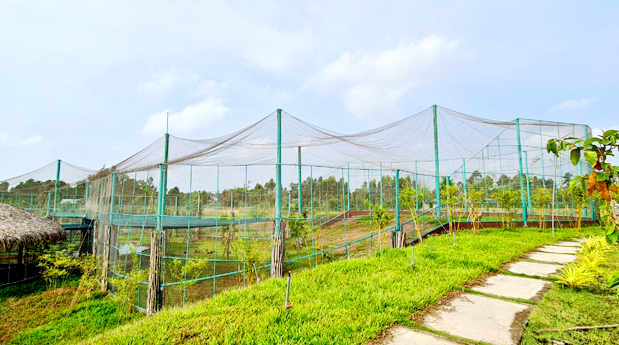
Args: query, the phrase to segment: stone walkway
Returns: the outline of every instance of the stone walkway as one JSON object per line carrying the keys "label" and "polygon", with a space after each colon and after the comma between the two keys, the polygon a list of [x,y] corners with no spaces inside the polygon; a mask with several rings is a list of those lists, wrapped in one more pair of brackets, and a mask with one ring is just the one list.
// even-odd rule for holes
{"label": "stone walkway", "polygon": [[[498,274],[487,278],[481,283],[471,289],[474,293],[462,293],[443,306],[436,307],[426,314],[421,324],[429,329],[442,332],[472,343],[479,342],[494,344],[518,344],[530,313],[535,306],[523,301],[540,301],[543,295],[551,286],[552,282],[540,278],[554,275],[563,265],[575,261],[581,243],[576,241],[565,241],[541,247],[534,252],[525,256],[520,260],[507,265],[504,271],[527,276],[523,277],[504,274]],[[444,338],[433,333],[410,329],[401,325],[392,328],[384,339],[383,344],[396,345],[434,345],[467,344],[467,342],[460,342]]]}

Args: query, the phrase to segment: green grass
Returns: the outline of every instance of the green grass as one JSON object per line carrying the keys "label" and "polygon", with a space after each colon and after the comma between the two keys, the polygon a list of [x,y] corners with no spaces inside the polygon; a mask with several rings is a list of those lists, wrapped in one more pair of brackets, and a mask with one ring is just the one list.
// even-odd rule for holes
{"label": "green grass", "polygon": [[451,236],[432,236],[416,247],[415,258],[417,265],[414,269],[410,267],[411,249],[391,249],[365,258],[341,261],[319,266],[315,269],[302,271],[293,275],[291,294],[292,309],[284,310],[285,279],[272,279],[245,289],[233,289],[218,295],[214,298],[185,307],[164,310],[154,317],[135,322],[105,333],[89,341],[89,343],[118,344],[137,343],[166,344],[170,343],[219,344],[325,343],[334,344],[360,344],[372,339],[391,324],[409,321],[412,314],[433,303],[451,290],[463,288],[464,283],[488,271],[495,271],[504,263],[543,244],[591,233],[600,233],[599,228],[586,229],[580,234],[571,229],[557,229],[553,238],[547,229],[483,230],[481,235],[475,236],[469,231],[458,232],[457,246],[453,248]]}
{"label": "green grass", "polygon": [[[597,287],[581,289],[572,289],[555,284],[538,305],[537,309],[531,314],[528,326],[523,335],[522,344],[540,344],[536,339],[551,339],[567,341],[573,344],[619,344],[619,329],[609,329],[578,331],[543,333],[537,336],[534,332],[540,329],[562,329],[581,326],[589,326],[613,324],[619,324],[619,297],[615,289],[609,290],[603,282]],[[619,250],[616,249],[607,256],[609,265],[608,270],[619,270]]]}
{"label": "green grass", "polygon": [[79,276],[73,276],[67,280],[62,288],[47,290],[44,281],[38,280],[23,284],[15,285],[0,289],[0,343],[17,344],[67,344],[91,337],[141,316],[138,312],[132,313],[128,319],[120,311],[119,304],[107,297],[99,296],[79,302],[72,311],[69,307],[79,280]]}

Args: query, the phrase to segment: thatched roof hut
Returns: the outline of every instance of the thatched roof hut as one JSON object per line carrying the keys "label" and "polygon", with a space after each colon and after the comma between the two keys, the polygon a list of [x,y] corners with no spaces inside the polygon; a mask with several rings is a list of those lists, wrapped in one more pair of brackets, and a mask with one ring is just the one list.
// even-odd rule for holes
{"label": "thatched roof hut", "polygon": [[65,232],[61,225],[51,220],[41,217],[22,209],[8,204],[0,203],[0,250],[8,251],[17,246],[32,247],[40,245],[47,242],[53,242],[65,240],[66,236]]}

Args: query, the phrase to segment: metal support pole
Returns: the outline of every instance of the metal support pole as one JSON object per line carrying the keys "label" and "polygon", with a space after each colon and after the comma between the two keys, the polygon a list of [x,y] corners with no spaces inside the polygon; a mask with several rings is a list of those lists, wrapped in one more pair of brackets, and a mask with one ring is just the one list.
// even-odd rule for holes
{"label": "metal support pole", "polygon": [[300,215],[304,214],[302,212],[302,163],[301,148],[299,145],[298,150],[298,214]]}
{"label": "metal support pole", "polygon": [[55,183],[54,195],[53,210],[53,214],[55,215],[57,211],[58,196],[59,188],[60,176],[61,164],[61,160],[57,160],[57,167]]}
{"label": "metal support pole", "polygon": [[522,152],[521,142],[520,127],[520,119],[516,119],[517,141],[518,149],[519,167],[519,171],[521,195],[521,203],[523,220],[526,227],[527,225],[527,210],[525,196],[524,180],[523,175]]}
{"label": "metal support pole", "polygon": [[419,204],[418,202],[419,198],[418,194],[419,190],[418,175],[417,165],[417,161],[415,161],[415,207],[416,213],[414,216],[416,217],[418,213],[419,209]]}
{"label": "metal support pole", "polygon": [[347,185],[346,183],[347,189],[347,211],[350,211],[351,207],[350,196],[350,168],[348,163],[347,165]]}
{"label": "metal support pole", "polygon": [[[591,217],[593,221],[597,221],[597,215],[595,211],[595,206],[593,198],[589,197],[590,201]],[[585,126],[585,139],[587,139],[591,138],[590,130],[589,126]],[[592,168],[590,164],[587,164],[587,173],[590,174],[592,173]]]}
{"label": "metal support pole", "polygon": [[382,167],[382,163],[380,163],[380,205],[382,208],[383,204],[383,178]]}
{"label": "metal support pole", "polygon": [[396,232],[397,236],[403,236],[403,235],[400,222],[400,193],[399,191],[400,187],[399,178],[399,174],[400,170],[399,169],[395,171],[395,195],[396,201],[395,205],[396,211]]}
{"label": "metal support pole", "polygon": [[528,206],[529,214],[532,214],[532,205],[531,194],[530,183],[529,168],[528,151],[525,151],[525,155],[526,175],[526,185],[528,201]]}
{"label": "metal support pole", "polygon": [[277,109],[277,152],[276,175],[276,200],[275,204],[276,209],[275,218],[275,236],[271,256],[271,277],[282,277],[283,273],[283,264],[285,252],[285,239],[281,232],[281,225],[282,217],[281,213],[282,203],[282,192],[281,169],[282,150],[281,139],[281,109]]}
{"label": "metal support pole", "polygon": [[468,212],[468,199],[467,188],[466,169],[466,160],[467,159],[463,158],[463,183],[464,198],[465,208],[465,212]]}
{"label": "metal support pole", "polygon": [[434,140],[435,166],[435,193],[437,209],[439,216],[441,213],[440,189],[439,154],[438,133],[437,110],[437,105],[433,105],[433,118]]}

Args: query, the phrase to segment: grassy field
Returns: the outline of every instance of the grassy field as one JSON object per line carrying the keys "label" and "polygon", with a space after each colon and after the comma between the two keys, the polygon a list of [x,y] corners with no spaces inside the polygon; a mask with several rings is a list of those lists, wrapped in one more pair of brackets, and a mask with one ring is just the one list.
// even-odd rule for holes
{"label": "grassy field", "polygon": [[433,303],[450,291],[463,288],[464,283],[486,272],[497,270],[502,264],[543,244],[600,231],[594,228],[578,233],[571,229],[558,229],[554,237],[547,230],[529,229],[485,230],[478,237],[467,231],[458,232],[456,248],[452,246],[451,236],[434,236],[415,247],[416,268],[410,268],[411,249],[391,249],[362,258],[336,262],[294,274],[292,279],[291,300],[293,308],[284,310],[285,279],[271,279],[245,289],[231,289],[209,300],[198,302],[185,308],[166,309],[154,317],[137,321],[102,334],[86,342],[107,344],[138,343],[167,344],[171,343],[218,344],[261,344],[284,343],[306,344],[313,343],[360,344],[372,339],[388,326],[397,322],[410,323],[411,314]]}
{"label": "grassy field", "polygon": [[[538,340],[552,339],[564,341],[574,344],[619,344],[619,328],[594,330],[562,332],[550,332],[537,335],[533,332],[542,329],[562,329],[581,326],[589,326],[615,324],[619,324],[619,296],[616,289],[609,290],[603,281],[597,286],[581,289],[572,289],[555,284],[538,305],[537,309],[531,314],[528,326],[523,335],[522,344],[539,344]],[[608,271],[619,270],[619,250],[616,249],[608,255]]]}
{"label": "grassy field", "polygon": [[143,317],[140,313],[134,312],[126,316],[117,302],[105,296],[97,296],[88,300],[83,300],[76,304],[73,309],[69,307],[78,282],[78,277],[73,277],[61,288],[46,290],[44,282],[40,280],[4,288],[0,290],[0,344],[71,344],[117,327],[129,321]]}

